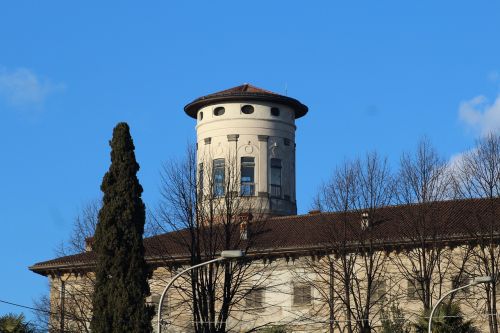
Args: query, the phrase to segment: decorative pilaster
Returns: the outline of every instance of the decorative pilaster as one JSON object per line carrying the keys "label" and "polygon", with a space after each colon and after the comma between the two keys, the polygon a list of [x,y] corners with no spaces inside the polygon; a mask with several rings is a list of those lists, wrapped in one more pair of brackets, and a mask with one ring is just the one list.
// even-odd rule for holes
{"label": "decorative pilaster", "polygon": [[268,189],[268,169],[269,171],[268,164],[268,142],[269,136],[263,135],[258,135],[259,147],[259,172],[258,195],[260,197],[267,197],[269,192]]}
{"label": "decorative pilaster", "polygon": [[[229,152],[228,156],[235,159],[237,158],[238,146],[238,142],[239,134],[230,134],[226,136],[229,143],[228,145],[229,147]],[[232,167],[236,167],[238,165],[238,161],[234,160],[236,161],[230,161],[235,164],[233,165],[232,166]]]}
{"label": "decorative pilaster", "polygon": [[[238,168],[241,166],[238,160],[238,144],[239,134],[227,134],[228,146],[227,159],[228,159],[227,163],[228,167],[232,169],[230,172],[230,177],[233,179],[230,179],[231,184],[238,184],[239,180],[238,178],[239,176]],[[238,196],[238,192],[234,193],[234,197]]]}

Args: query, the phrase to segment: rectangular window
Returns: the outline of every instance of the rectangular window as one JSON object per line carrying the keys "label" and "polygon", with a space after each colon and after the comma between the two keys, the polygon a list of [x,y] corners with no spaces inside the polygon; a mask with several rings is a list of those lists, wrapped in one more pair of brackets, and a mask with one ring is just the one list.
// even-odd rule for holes
{"label": "rectangular window", "polygon": [[293,288],[293,305],[298,306],[310,305],[312,299],[311,290],[311,286],[307,285],[294,285]]}
{"label": "rectangular window", "polygon": [[255,185],[254,170],[255,168],[254,157],[241,157],[241,178],[240,191],[242,196],[253,196],[255,191]]}
{"label": "rectangular window", "polygon": [[[150,297],[151,300],[150,305],[153,305],[154,307],[155,313],[157,316],[159,308],[159,303],[161,295],[157,294],[152,294]],[[167,314],[168,316],[169,309],[168,298],[166,295],[164,299],[163,298],[162,311],[162,319],[166,319]]]}
{"label": "rectangular window", "polygon": [[384,300],[386,296],[386,282],[383,280],[377,280],[379,281],[374,281],[372,288],[373,292],[371,297],[373,302],[373,303],[378,302],[380,302]]}
{"label": "rectangular window", "polygon": [[220,196],[224,196],[225,192],[225,160],[223,159],[215,159],[213,162],[213,175],[214,183],[213,192],[214,196],[218,197]]}
{"label": "rectangular window", "polygon": [[271,169],[270,186],[271,194],[270,192],[271,197],[280,198],[281,198],[281,184],[282,168],[281,159],[271,158]]}
{"label": "rectangular window", "polygon": [[258,309],[263,310],[264,306],[264,295],[265,289],[263,288],[258,288],[249,292],[249,293],[245,298],[245,304],[247,308],[254,309]]}
{"label": "rectangular window", "polygon": [[[452,277],[452,289],[455,289],[463,286],[467,284],[468,284],[468,280],[465,275],[465,274],[460,275],[456,275]],[[469,292],[469,288],[465,288],[459,291],[460,293],[466,294]]]}
{"label": "rectangular window", "polygon": [[407,299],[410,300],[419,300],[419,290],[421,289],[420,286],[419,282],[416,280],[412,280],[408,279],[407,282]]}

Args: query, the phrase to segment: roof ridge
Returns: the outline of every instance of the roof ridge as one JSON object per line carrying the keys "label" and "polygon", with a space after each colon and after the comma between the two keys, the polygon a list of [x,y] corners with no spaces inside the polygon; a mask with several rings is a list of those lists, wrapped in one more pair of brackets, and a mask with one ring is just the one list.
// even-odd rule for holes
{"label": "roof ridge", "polygon": [[[457,202],[462,202],[485,201],[491,198],[454,198],[451,199],[431,201],[423,203],[415,203],[393,204],[384,206],[376,207],[377,210],[384,209],[394,209],[406,207],[413,207],[422,205],[433,204],[447,204]],[[269,220],[294,219],[299,219],[306,216],[316,216],[333,215],[345,213],[356,213],[360,211],[369,209],[371,208],[361,208],[345,211],[322,211],[314,214],[308,213],[293,215],[275,216],[268,219]],[[493,198],[494,200],[499,198]]]}
{"label": "roof ridge", "polygon": [[[260,234],[258,240],[252,247],[257,253],[270,248],[285,249],[296,248],[314,248],[331,239],[338,230],[344,230],[347,241],[354,242],[361,227],[360,215],[356,215],[357,211],[347,212],[326,212],[318,214],[311,214],[280,216],[254,221],[262,224],[263,229],[257,230]],[[436,222],[437,226],[424,225],[424,228],[434,228],[440,241],[451,239],[459,240],[458,235],[464,242],[472,237],[477,238],[477,233],[484,232],[485,223],[494,223],[496,236],[500,237],[500,222],[481,216],[487,209],[490,213],[490,203],[497,217],[500,209],[500,198],[461,198],[433,202],[431,208],[437,212],[432,212],[432,223]],[[420,218],[411,212],[419,206],[407,204],[403,205],[385,206],[378,217],[373,229],[373,236],[375,240],[390,245],[411,240],[408,235],[413,230],[409,222],[415,218]],[[187,229],[180,229],[145,239],[145,248],[147,256],[151,258],[165,256],[183,256],[187,250],[185,246],[174,241],[178,233],[181,233]],[[53,269],[72,269],[76,266],[87,265],[94,259],[95,253],[91,251],[74,254],[36,263],[29,269],[43,275],[49,274]],[[161,248],[157,248],[155,241],[161,242]],[[340,218],[346,223],[336,223]],[[235,238],[240,234],[234,233]]]}
{"label": "roof ridge", "polygon": [[246,83],[236,86],[209,94],[202,97],[200,98],[207,98],[215,96],[236,93],[258,93],[274,95],[278,96],[282,96],[282,95],[269,90],[258,87],[249,83]]}

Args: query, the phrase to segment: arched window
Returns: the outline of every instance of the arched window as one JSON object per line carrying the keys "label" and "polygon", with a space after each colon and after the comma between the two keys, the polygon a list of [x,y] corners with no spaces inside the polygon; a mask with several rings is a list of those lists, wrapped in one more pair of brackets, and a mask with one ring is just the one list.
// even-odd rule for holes
{"label": "arched window", "polygon": [[201,110],[199,113],[199,120],[201,121],[203,118],[203,113]]}

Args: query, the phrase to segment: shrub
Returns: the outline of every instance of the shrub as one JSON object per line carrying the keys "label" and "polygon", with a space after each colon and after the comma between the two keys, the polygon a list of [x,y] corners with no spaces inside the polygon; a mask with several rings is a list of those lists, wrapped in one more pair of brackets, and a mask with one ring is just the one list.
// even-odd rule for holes
{"label": "shrub", "polygon": [[[472,320],[464,320],[461,310],[458,304],[453,303],[440,306],[434,314],[433,317],[432,329],[433,333],[479,333],[479,330],[473,326]],[[419,321],[415,325],[416,333],[428,333],[428,319],[431,311],[425,311]]]}

